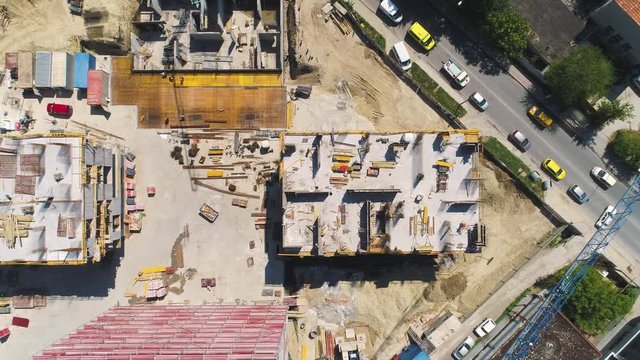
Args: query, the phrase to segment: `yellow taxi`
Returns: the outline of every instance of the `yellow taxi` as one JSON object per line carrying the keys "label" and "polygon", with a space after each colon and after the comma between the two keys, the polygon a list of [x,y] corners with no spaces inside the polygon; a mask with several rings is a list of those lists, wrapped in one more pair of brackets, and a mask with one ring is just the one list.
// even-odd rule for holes
{"label": "yellow taxi", "polygon": [[543,111],[539,107],[534,105],[530,107],[528,111],[528,115],[538,123],[545,128],[549,127],[553,124],[553,120]]}
{"label": "yellow taxi", "polygon": [[554,179],[558,181],[564,179],[566,175],[566,171],[559,166],[555,161],[550,158],[546,158],[542,163],[542,168],[548,172]]}
{"label": "yellow taxi", "polygon": [[410,28],[409,33],[424,49],[428,51],[432,49],[435,45],[435,39],[431,35],[422,25],[415,21]]}

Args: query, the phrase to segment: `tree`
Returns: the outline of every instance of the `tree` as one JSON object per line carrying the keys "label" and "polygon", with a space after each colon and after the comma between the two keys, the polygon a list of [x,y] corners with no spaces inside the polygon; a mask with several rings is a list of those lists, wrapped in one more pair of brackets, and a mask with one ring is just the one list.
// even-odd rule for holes
{"label": "tree", "polygon": [[470,1],[471,0],[462,2],[461,10],[466,14],[468,19],[476,24],[510,59],[516,59],[520,57],[527,45],[527,37],[530,31],[530,26],[511,4],[511,0],[480,0]]}
{"label": "tree", "polygon": [[609,145],[612,151],[628,165],[635,169],[640,169],[640,131],[620,130],[615,133],[613,140],[612,140]]}
{"label": "tree", "polygon": [[528,40],[527,38],[531,30],[529,25],[512,6],[508,6],[500,10],[492,11],[487,14],[484,27],[485,31],[505,54],[509,59],[516,59],[520,57],[527,46]]}
{"label": "tree", "polygon": [[599,130],[612,123],[619,121],[629,121],[633,116],[634,106],[629,103],[621,103],[618,99],[611,101],[602,101],[598,106],[594,113],[592,114],[591,119],[595,126]]}
{"label": "tree", "polygon": [[637,296],[635,288],[629,288],[623,292],[611,281],[601,276],[596,269],[591,268],[578,286],[568,300],[563,310],[568,317],[584,332],[591,335],[595,335],[604,330],[611,321],[619,318],[630,312]]}
{"label": "tree", "polygon": [[593,96],[603,96],[611,85],[614,77],[614,71],[611,62],[603,55],[599,49],[593,46],[580,46],[569,55],[551,64],[544,77],[549,81],[553,93],[558,100],[565,105],[575,105]]}

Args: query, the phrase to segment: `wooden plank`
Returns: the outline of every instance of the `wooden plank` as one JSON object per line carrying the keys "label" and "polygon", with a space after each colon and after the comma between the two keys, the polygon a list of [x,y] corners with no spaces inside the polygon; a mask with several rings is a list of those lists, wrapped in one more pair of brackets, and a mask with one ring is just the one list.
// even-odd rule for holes
{"label": "wooden plank", "polygon": [[194,183],[196,185],[201,186],[208,189],[222,193],[232,195],[257,199],[260,199],[260,196],[238,192],[232,192],[225,189],[218,188],[205,183],[199,180],[195,180]]}
{"label": "wooden plank", "polygon": [[191,180],[213,180],[232,179],[247,179],[248,177],[248,175],[237,175],[233,176],[229,176],[213,177],[192,177]]}

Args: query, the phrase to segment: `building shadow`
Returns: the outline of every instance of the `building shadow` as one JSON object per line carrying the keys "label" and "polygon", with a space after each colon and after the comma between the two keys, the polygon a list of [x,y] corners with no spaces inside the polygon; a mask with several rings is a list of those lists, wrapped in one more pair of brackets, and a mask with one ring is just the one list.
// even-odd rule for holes
{"label": "building shadow", "polygon": [[110,289],[114,289],[116,272],[124,255],[124,244],[121,248],[110,251],[101,262],[83,265],[41,266],[12,265],[0,267],[0,296],[34,295],[57,296],[102,297],[106,297]]}
{"label": "building shadow", "polygon": [[437,268],[436,257],[420,255],[359,255],[361,256],[309,257],[303,259],[293,258],[287,259],[284,264],[285,274],[285,287],[290,293],[294,293],[305,287],[319,288],[325,285],[334,286],[341,282],[350,282],[354,284],[360,284],[364,282],[373,282],[377,288],[389,287],[389,283],[413,281],[427,282],[436,280],[435,276]]}

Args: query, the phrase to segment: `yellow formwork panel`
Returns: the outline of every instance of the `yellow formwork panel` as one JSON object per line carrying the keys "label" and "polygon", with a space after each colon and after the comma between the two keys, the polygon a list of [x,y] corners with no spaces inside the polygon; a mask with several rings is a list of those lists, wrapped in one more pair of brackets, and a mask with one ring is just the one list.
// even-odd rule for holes
{"label": "yellow formwork panel", "polygon": [[[221,74],[211,73],[176,73],[174,76],[176,84],[185,87],[195,87],[212,86],[216,87],[251,86],[263,87],[282,86],[282,78],[280,74],[276,73],[261,74],[251,73],[225,73]],[[158,77],[161,75],[155,74],[149,76],[154,76]]]}
{"label": "yellow formwork panel", "polygon": [[286,117],[287,115],[286,124],[287,128],[291,128],[293,127],[293,123],[295,112],[295,106],[293,102],[289,101],[287,104],[287,108]]}

